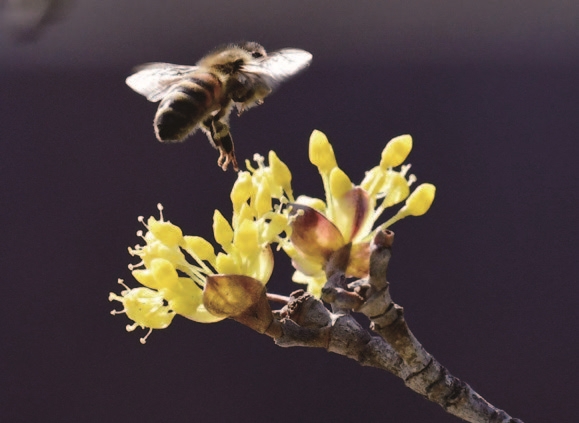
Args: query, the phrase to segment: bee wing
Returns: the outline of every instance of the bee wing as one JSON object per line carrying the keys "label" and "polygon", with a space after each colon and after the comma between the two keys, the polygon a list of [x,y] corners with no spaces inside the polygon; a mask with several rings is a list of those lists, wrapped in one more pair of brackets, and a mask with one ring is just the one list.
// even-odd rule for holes
{"label": "bee wing", "polygon": [[127,85],[136,92],[146,97],[149,101],[154,102],[160,101],[167,93],[173,85],[197,70],[198,66],[193,66],[179,65],[167,63],[148,63],[135,68],[135,72],[125,80]]}
{"label": "bee wing", "polygon": [[312,59],[312,54],[304,50],[288,48],[273,52],[263,58],[255,60],[243,66],[243,72],[257,75],[269,88],[273,89],[278,86],[281,82],[295,75],[306,68],[310,63]]}

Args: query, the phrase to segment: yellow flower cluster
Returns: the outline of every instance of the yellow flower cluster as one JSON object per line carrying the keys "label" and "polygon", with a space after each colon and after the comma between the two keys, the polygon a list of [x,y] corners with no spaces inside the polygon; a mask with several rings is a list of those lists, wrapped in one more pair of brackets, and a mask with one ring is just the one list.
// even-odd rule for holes
{"label": "yellow flower cluster", "polygon": [[[159,219],[150,216],[145,225],[147,233],[139,232],[146,245],[128,249],[130,253],[141,258],[141,262],[131,267],[133,277],[145,287],[130,289],[120,281],[126,289],[119,295],[111,293],[108,299],[123,302],[124,309],[113,314],[125,312],[134,323],[126,328],[132,331],[138,326],[151,330],[167,328],[176,313],[195,321],[206,323],[222,320],[225,316],[215,316],[208,312],[203,303],[203,292],[208,276],[221,275],[250,277],[264,284],[269,280],[273,269],[273,255],[270,247],[271,243],[281,240],[281,233],[288,230],[288,212],[281,206],[291,199],[291,174],[288,168],[274,153],[270,151],[268,167],[261,156],[255,156],[258,167],[254,168],[247,162],[248,171],[239,172],[231,194],[233,216],[231,224],[217,209],[214,213],[213,222],[214,238],[223,251],[216,254],[211,243],[199,236],[184,236],[179,227],[163,219],[162,212]],[[140,341],[145,342],[147,335]],[[275,199],[279,203],[273,205]],[[139,220],[144,223],[144,217]]]}
{"label": "yellow flower cluster", "polygon": [[[434,198],[436,188],[431,184],[421,184],[410,195],[410,188],[415,180],[414,175],[407,175],[410,165],[401,166],[399,170],[393,169],[403,164],[412,147],[412,138],[408,135],[399,136],[391,140],[382,151],[380,164],[368,171],[359,186],[354,185],[344,171],[338,167],[333,149],[326,136],[321,131],[314,131],[310,137],[309,152],[310,161],[317,167],[321,176],[325,192],[325,200],[303,196],[297,198],[296,217],[292,224],[291,243],[283,244],[285,250],[291,258],[296,270],[292,278],[295,282],[307,284],[309,291],[318,296],[326,279],[325,266],[333,253],[350,243],[351,249],[346,275],[354,277],[364,277],[368,275],[369,255],[369,243],[376,233],[387,228],[401,218],[412,215],[419,216],[428,210]],[[405,200],[405,204],[394,216],[384,223],[376,227],[374,225],[386,208],[399,204]]]}
{"label": "yellow flower cluster", "polygon": [[230,195],[233,208],[232,225],[217,211],[215,212],[213,226],[215,239],[226,253],[219,253],[216,258],[216,270],[221,274],[236,274],[250,276],[266,284],[273,269],[273,257],[270,244],[281,241],[281,234],[288,230],[289,214],[283,205],[292,199],[291,184],[291,172],[272,150],[269,154],[269,166],[265,165],[263,156],[255,155],[254,159],[257,164],[255,169],[247,160],[246,165],[248,170],[239,172]]}
{"label": "yellow flower cluster", "polygon": [[[239,171],[230,195],[233,211],[231,221],[227,220],[220,211],[215,210],[213,218],[213,234],[222,251],[215,253],[212,243],[201,237],[184,235],[179,227],[164,219],[159,204],[160,218],[139,219],[148,230],[137,232],[146,243],[129,249],[131,254],[142,259],[137,265],[130,266],[134,278],[143,286],[131,289],[119,280],[125,289],[119,294],[110,293],[109,299],[121,302],[124,309],[112,313],[125,313],[134,323],[126,327],[133,331],[136,327],[149,328],[148,334],[140,341],[144,343],[151,330],[166,328],[177,314],[198,322],[209,323],[236,316],[251,306],[272,274],[274,262],[271,244],[276,242],[289,255],[296,270],[293,276],[295,282],[307,284],[307,290],[318,297],[326,280],[326,268],[332,257],[340,251],[347,251],[345,271],[347,277],[367,277],[369,269],[370,243],[375,234],[404,217],[422,215],[428,210],[435,196],[435,187],[430,184],[419,185],[411,194],[411,186],[417,178],[407,173],[411,165],[403,165],[412,147],[412,139],[408,134],[394,138],[384,147],[379,165],[369,170],[359,185],[354,185],[345,172],[339,168],[331,145],[323,133],[315,130],[310,137],[309,159],[319,169],[325,192],[325,200],[303,196],[294,199],[291,185],[292,173],[273,151],[269,152],[267,166],[264,157],[254,155],[255,166],[246,160],[247,171]],[[404,205],[387,222],[374,226],[385,209],[405,201]]]}

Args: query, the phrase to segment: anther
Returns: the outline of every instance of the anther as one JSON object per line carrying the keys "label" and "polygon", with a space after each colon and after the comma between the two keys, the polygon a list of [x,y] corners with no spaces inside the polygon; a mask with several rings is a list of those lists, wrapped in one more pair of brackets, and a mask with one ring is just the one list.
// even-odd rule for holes
{"label": "anther", "polygon": [[152,328],[149,328],[149,331],[147,333],[144,337],[140,338],[140,342],[141,344],[145,344],[146,342],[146,340],[152,332]]}

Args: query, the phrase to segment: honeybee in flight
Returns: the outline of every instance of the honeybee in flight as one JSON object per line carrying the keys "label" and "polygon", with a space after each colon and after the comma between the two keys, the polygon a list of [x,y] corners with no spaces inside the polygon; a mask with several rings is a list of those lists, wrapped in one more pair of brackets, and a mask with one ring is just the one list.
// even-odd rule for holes
{"label": "honeybee in flight", "polygon": [[165,63],[151,63],[142,65],[130,76],[125,80],[128,86],[152,102],[160,101],[154,120],[154,126],[157,139],[162,142],[181,142],[199,128],[206,133],[211,143],[220,153],[218,164],[225,171],[230,163],[237,172],[238,167],[228,121],[233,107],[237,109],[239,115],[247,109],[263,103],[263,99],[273,91],[279,83],[306,68],[312,59],[312,55],[304,50],[288,48],[269,53],[259,44],[251,41],[238,44],[231,44],[216,49],[197,62],[196,66],[188,66]]}

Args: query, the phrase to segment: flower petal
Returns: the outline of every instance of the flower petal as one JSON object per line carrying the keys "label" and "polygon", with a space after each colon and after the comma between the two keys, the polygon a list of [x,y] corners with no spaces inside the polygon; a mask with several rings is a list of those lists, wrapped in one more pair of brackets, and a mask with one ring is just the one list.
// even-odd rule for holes
{"label": "flower petal", "polygon": [[247,271],[247,273],[253,277],[258,280],[263,284],[266,284],[271,276],[274,266],[274,258],[273,253],[270,246],[268,245],[263,247],[260,252],[256,254],[256,258],[248,262]]}
{"label": "flower petal", "polygon": [[301,195],[296,199],[296,203],[299,204],[303,205],[308,206],[322,213],[324,213],[326,209],[326,205],[324,201],[320,199],[303,195]]}
{"label": "flower petal", "polygon": [[359,187],[355,187],[345,193],[341,198],[334,198],[336,206],[334,212],[336,226],[341,230],[346,242],[350,242],[358,233],[370,215],[370,209],[369,205],[370,201],[368,193],[363,189]]}

